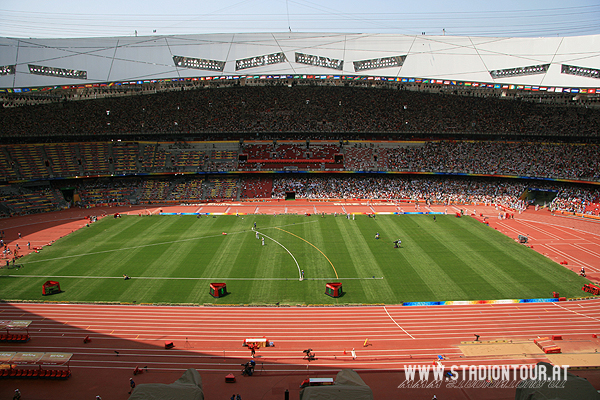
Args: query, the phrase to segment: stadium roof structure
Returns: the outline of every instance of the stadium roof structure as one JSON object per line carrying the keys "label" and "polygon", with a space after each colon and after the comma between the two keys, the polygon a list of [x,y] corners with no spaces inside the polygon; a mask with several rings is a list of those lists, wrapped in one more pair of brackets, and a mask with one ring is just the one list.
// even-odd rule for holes
{"label": "stadium roof structure", "polygon": [[496,84],[536,85],[564,87],[600,88],[600,35],[586,36],[530,38],[506,38],[378,34],[287,33],[273,33],[213,34],[59,39],[44,39],[0,38],[0,88],[50,87],[64,85],[84,85],[111,82],[134,82],[199,77],[240,77],[275,75],[290,77],[309,75],[318,76],[373,76],[395,78],[413,78],[484,82]]}

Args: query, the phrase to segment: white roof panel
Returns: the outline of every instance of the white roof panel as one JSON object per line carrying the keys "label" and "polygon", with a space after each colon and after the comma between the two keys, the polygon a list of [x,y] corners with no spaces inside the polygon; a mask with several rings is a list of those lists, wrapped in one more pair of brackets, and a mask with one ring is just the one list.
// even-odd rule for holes
{"label": "white roof panel", "polygon": [[[0,76],[0,88],[12,88],[168,78],[239,75],[362,75],[396,77],[412,77],[530,85],[600,87],[600,79],[562,74],[560,64],[564,64],[600,69],[600,35],[571,37],[527,38],[506,38],[376,34],[310,33],[280,32],[265,33],[219,34],[61,39],[28,39],[0,38],[0,65],[16,65],[16,74]],[[287,62],[235,71],[235,60],[284,51]],[[223,71],[176,68],[173,61],[174,55],[227,62]],[[515,68],[540,64],[552,64],[546,74],[510,77],[493,80],[488,70]],[[408,55],[403,66],[354,72],[354,61],[375,59],[401,55]],[[26,64],[87,71],[87,80],[30,74]],[[296,52],[345,61],[342,71],[294,62]]]}

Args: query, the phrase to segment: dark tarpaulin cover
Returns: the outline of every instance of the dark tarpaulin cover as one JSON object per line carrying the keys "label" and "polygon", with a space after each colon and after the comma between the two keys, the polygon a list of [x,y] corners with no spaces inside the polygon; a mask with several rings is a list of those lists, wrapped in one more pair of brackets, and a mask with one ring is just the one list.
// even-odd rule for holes
{"label": "dark tarpaulin cover", "polygon": [[201,378],[196,369],[190,368],[176,381],[170,384],[162,384],[158,383],[146,384],[138,384],[128,400],[204,400]]}
{"label": "dark tarpaulin cover", "polygon": [[337,375],[333,385],[315,386],[308,386],[300,390],[300,400],[374,400],[373,395],[371,390],[354,370],[348,369],[340,371]]}
{"label": "dark tarpaulin cover", "polygon": [[[536,385],[531,385],[531,380],[526,380],[523,388],[517,387],[515,396],[515,400],[600,400],[600,395],[592,385],[585,379],[577,376],[569,372],[565,375],[561,367],[561,381],[565,380],[564,387],[556,388],[550,387],[551,381],[543,381]],[[552,377],[552,372],[553,366],[545,362],[538,362],[536,368],[546,368],[546,377]],[[525,386],[541,386],[538,388]]]}

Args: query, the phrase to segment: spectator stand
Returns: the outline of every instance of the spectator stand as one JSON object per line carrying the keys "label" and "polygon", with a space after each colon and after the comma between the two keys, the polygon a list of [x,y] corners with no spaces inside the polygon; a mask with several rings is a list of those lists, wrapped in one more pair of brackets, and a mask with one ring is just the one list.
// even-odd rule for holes
{"label": "spectator stand", "polygon": [[2,202],[6,205],[11,212],[15,214],[26,214],[52,211],[59,208],[61,201],[55,193],[49,187],[43,190],[33,191],[27,188],[19,187],[18,191],[12,191],[7,194]]}
{"label": "spectator stand", "polygon": [[82,154],[82,158],[81,160],[84,174],[90,176],[105,175],[110,174],[110,168],[108,163],[109,155],[109,143],[90,142],[80,143],[80,154]]}
{"label": "spectator stand", "polygon": [[273,181],[272,177],[244,177],[242,180],[242,189],[240,197],[244,199],[258,199],[271,198],[272,191],[273,187]]}
{"label": "spectator stand", "polygon": [[71,376],[69,362],[72,356],[72,353],[40,352],[0,352],[0,362],[3,366],[0,370],[1,378],[25,378],[66,379]]}
{"label": "spectator stand", "polygon": [[147,180],[142,183],[141,192],[139,199],[141,203],[149,203],[164,202],[168,198],[170,191],[170,182],[166,179],[155,179],[151,180]]}
{"label": "spectator stand", "polygon": [[322,141],[310,142],[293,140],[295,141],[281,141],[270,144],[258,141],[245,143],[239,156],[239,170],[329,170],[342,169],[342,162],[343,158],[341,154],[339,145],[329,141]]}
{"label": "spectator stand", "polygon": [[10,146],[0,146],[0,175],[6,178],[4,180],[10,181],[19,179],[19,175],[15,167],[16,163],[9,158],[8,154]]}
{"label": "spectator stand", "polygon": [[38,145],[31,145],[24,144],[20,145],[16,145],[6,148],[10,157],[16,164],[22,178],[27,179],[37,179],[50,177],[48,170],[49,165],[45,164],[46,157],[42,147]]}
{"label": "spectator stand", "polygon": [[28,329],[32,321],[28,320],[0,320],[0,330],[6,330],[6,333],[0,334],[0,342],[13,342],[24,343],[29,341],[30,337]]}
{"label": "spectator stand", "polygon": [[170,142],[149,144],[144,141],[123,143],[90,142],[66,144],[25,144],[0,146],[0,173],[10,181],[82,176],[93,177],[115,174],[132,175],[143,172],[216,172],[238,170],[336,170],[367,171],[458,173],[535,178],[572,179],[584,182],[596,182],[600,180],[600,146],[596,144],[582,144],[494,141],[440,140],[418,141],[355,141],[341,146],[334,141],[320,140],[305,141],[281,140],[275,143],[264,141],[246,141],[237,151],[239,144],[235,142],[190,142],[183,146],[175,146]]}
{"label": "spectator stand", "polygon": [[190,179],[185,181],[175,182],[171,184],[171,191],[168,200],[191,202],[198,202],[202,200],[203,196],[202,179]]}
{"label": "spectator stand", "polygon": [[205,181],[206,191],[205,190],[207,200],[211,200],[236,199],[238,198],[238,178],[210,178]]}
{"label": "spectator stand", "polygon": [[121,143],[118,145],[113,145],[113,158],[114,172],[117,174],[121,174],[134,173],[138,171],[137,162],[139,158],[139,145],[136,141],[131,143]]}
{"label": "spectator stand", "polygon": [[204,165],[205,159],[205,155],[204,151],[195,149],[194,147],[186,149],[170,149],[169,151],[171,164],[174,171],[190,171],[190,172],[202,170]]}
{"label": "spectator stand", "polygon": [[52,177],[67,177],[76,176],[81,174],[77,160],[76,153],[76,146],[71,143],[48,143],[43,146],[47,156],[48,156],[48,164],[52,172]]}

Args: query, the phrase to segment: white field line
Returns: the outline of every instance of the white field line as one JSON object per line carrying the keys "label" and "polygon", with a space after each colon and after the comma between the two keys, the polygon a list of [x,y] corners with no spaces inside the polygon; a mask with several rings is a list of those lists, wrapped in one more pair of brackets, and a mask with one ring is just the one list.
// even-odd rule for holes
{"label": "white field line", "polygon": [[414,337],[398,324],[391,315],[390,315],[385,306],[383,308],[386,313],[391,320],[399,327],[402,331],[413,339],[415,339],[415,337]]}

